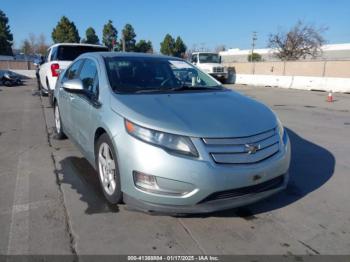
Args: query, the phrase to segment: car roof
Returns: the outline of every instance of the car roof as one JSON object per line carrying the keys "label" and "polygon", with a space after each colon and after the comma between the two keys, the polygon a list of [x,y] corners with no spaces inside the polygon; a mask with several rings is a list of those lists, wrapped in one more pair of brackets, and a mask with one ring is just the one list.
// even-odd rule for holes
{"label": "car roof", "polygon": [[183,60],[183,59],[176,57],[169,56],[163,55],[153,54],[147,53],[127,52],[88,52],[90,53],[85,53],[79,56],[80,57],[88,57],[86,56],[93,57],[100,57],[104,58],[111,57],[133,57],[144,58],[163,59],[179,60]]}
{"label": "car roof", "polygon": [[82,43],[57,43],[53,45],[48,48],[51,48],[59,46],[82,46],[97,47],[103,47],[107,48],[105,46],[101,45],[92,44]]}

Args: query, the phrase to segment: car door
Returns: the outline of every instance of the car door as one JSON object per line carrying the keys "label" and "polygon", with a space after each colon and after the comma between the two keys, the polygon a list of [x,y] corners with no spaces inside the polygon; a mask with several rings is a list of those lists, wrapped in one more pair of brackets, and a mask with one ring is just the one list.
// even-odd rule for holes
{"label": "car door", "polygon": [[91,144],[90,138],[93,131],[93,120],[94,110],[98,110],[99,106],[98,101],[98,92],[99,90],[98,85],[99,81],[98,78],[98,74],[96,62],[91,59],[86,58],[84,62],[80,71],[79,77],[82,83],[84,89],[84,93],[74,94],[74,98],[71,102],[71,112],[72,120],[74,124],[74,134],[77,138],[78,143],[85,153],[86,155],[90,155],[91,148],[89,147]]}
{"label": "car door", "polygon": [[[83,59],[80,59],[73,63],[65,72],[63,76],[60,80],[59,101],[59,107],[61,119],[63,125],[66,133],[71,136],[74,136],[73,130],[74,126],[74,121],[72,121],[72,117],[71,110],[72,103],[76,96],[72,93],[67,91],[63,88],[64,82],[70,80],[77,79],[79,76],[80,69],[83,63]],[[75,137],[72,138],[76,139]]]}

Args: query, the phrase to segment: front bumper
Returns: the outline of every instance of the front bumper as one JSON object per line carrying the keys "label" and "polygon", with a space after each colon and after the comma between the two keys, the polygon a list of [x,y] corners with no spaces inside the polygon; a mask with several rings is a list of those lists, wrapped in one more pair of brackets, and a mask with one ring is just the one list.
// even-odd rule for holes
{"label": "front bumper", "polygon": [[[268,159],[252,165],[241,165],[219,164],[215,163],[205,150],[200,139],[192,139],[200,155],[198,159],[177,156],[169,154],[162,149],[143,142],[122,132],[113,138],[118,157],[118,161],[122,190],[124,194],[124,201],[131,207],[139,210],[170,213],[207,213],[250,204],[283,190],[287,185],[289,177],[288,172],[291,153],[289,138],[285,144],[281,144],[279,152]],[[144,191],[136,187],[132,175],[134,171],[140,172],[157,177],[160,187],[177,191],[183,188],[185,193],[181,195],[170,195]],[[282,176],[284,181],[277,186],[263,191],[254,192],[254,190],[238,196],[221,199],[212,199],[205,201],[209,196],[219,192],[256,186]]]}
{"label": "front bumper", "polygon": [[228,77],[228,73],[226,72],[222,72],[224,73],[208,73],[215,78],[220,79],[227,79]]}
{"label": "front bumper", "polygon": [[127,205],[129,209],[141,211],[151,213],[180,214],[191,214],[210,213],[234,208],[254,203],[262,200],[285,189],[287,185],[289,178],[288,173],[281,175],[283,182],[279,186],[272,189],[256,193],[253,193],[240,196],[201,202],[195,205],[165,205],[147,202],[139,199],[134,198],[124,193],[124,200]]}

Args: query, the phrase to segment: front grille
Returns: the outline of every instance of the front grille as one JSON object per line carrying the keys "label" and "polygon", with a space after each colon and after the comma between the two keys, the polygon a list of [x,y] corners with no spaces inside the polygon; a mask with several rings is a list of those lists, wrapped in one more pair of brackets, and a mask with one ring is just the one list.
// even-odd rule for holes
{"label": "front grille", "polygon": [[213,70],[214,73],[223,73],[224,72],[224,68],[222,67],[214,67]]}
{"label": "front grille", "polygon": [[279,136],[276,129],[272,129],[265,132],[257,134],[252,136],[235,138],[204,138],[202,139],[205,145],[207,151],[211,156],[216,163],[221,164],[237,164],[241,165],[248,164],[254,164],[265,160],[269,158],[278,153],[279,149]]}
{"label": "front grille", "polygon": [[282,175],[277,177],[259,184],[251,186],[235,189],[217,192],[210,195],[203,200],[198,203],[202,203],[207,202],[209,201],[227,199],[231,198],[244,196],[246,195],[259,193],[270,190],[276,189],[282,186],[284,181],[284,176]]}

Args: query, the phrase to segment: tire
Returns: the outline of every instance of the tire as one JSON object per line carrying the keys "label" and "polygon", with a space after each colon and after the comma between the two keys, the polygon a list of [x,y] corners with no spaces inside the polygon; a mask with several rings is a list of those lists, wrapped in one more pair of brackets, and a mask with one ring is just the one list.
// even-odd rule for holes
{"label": "tire", "polygon": [[48,94],[49,102],[52,108],[54,105],[54,96],[53,91],[49,90]]}
{"label": "tire", "polygon": [[54,114],[55,130],[56,138],[60,140],[65,139],[63,138],[67,138],[66,137],[63,131],[62,126],[62,122],[61,120],[59,108],[57,104],[55,104],[54,107]]}
{"label": "tire", "polygon": [[41,84],[39,76],[37,74],[37,82],[38,90],[40,93],[42,86],[41,88]]}
{"label": "tire", "polygon": [[101,187],[104,195],[107,200],[110,204],[118,204],[122,202],[122,194],[121,187],[119,170],[115,150],[112,143],[106,132],[99,137],[95,146],[95,157],[96,167]]}
{"label": "tire", "polygon": [[12,83],[10,81],[6,80],[5,82],[4,80],[4,85],[8,87],[11,87],[12,85]]}
{"label": "tire", "polygon": [[49,94],[45,92],[43,87],[41,86],[40,92],[41,96],[45,96],[45,97]]}

